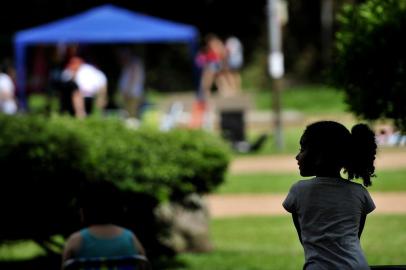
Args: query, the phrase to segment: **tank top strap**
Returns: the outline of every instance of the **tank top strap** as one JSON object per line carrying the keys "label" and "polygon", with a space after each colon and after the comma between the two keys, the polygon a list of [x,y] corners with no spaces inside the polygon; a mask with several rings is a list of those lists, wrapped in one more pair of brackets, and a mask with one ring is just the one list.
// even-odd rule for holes
{"label": "tank top strap", "polygon": [[83,228],[85,229],[81,229],[80,232],[80,236],[84,239],[89,239],[90,237],[90,233],[88,228]]}

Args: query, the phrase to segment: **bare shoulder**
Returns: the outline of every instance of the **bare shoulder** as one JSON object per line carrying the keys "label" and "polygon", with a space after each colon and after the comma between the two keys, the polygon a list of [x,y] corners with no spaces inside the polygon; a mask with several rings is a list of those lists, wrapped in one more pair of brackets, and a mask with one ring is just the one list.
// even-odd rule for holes
{"label": "bare shoulder", "polygon": [[63,259],[65,260],[71,258],[79,249],[81,244],[82,238],[82,237],[79,231],[74,233],[67,239],[64,249],[63,255]]}
{"label": "bare shoulder", "polygon": [[73,243],[80,242],[82,238],[81,233],[80,235],[80,231],[78,231],[70,235],[67,241],[67,243]]}
{"label": "bare shoulder", "polygon": [[136,236],[135,234],[132,234],[132,238],[134,246],[135,246],[137,251],[138,251],[138,253],[145,256],[146,255],[145,250],[142,244]]}

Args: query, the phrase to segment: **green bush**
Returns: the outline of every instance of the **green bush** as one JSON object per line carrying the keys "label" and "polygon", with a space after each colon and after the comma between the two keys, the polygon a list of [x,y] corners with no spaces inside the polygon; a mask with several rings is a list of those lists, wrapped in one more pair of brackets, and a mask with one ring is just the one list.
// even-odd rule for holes
{"label": "green bush", "polygon": [[169,199],[180,199],[184,196],[191,193],[205,193],[211,191],[222,182],[228,163],[228,152],[224,143],[214,136],[199,130],[175,130],[165,133],[155,129],[148,129],[132,130],[128,128],[121,122],[114,119],[89,119],[85,121],[75,121],[69,118],[56,118],[51,120],[51,124],[63,128],[68,129],[78,135],[83,143],[87,146],[87,156],[83,161],[81,171],[85,174],[85,178],[90,181],[113,181],[123,189],[146,193],[162,200]]}
{"label": "green bush", "polygon": [[44,239],[49,235],[60,233],[68,233],[74,226],[75,214],[70,207],[74,196],[74,192],[80,180],[84,179],[80,169],[82,157],[86,154],[86,147],[76,134],[64,128],[58,129],[43,118],[35,117],[12,117],[0,116],[0,169],[2,176],[0,192],[0,205],[2,220],[0,227],[0,239],[23,239],[27,238]]}
{"label": "green bush", "polygon": [[346,90],[346,101],[353,112],[357,115],[369,120],[375,120],[381,118],[393,119],[396,125],[405,132],[406,130],[406,75],[406,41],[403,37],[406,26],[406,0],[370,0],[360,5],[346,5],[339,17],[340,28],[336,36],[336,60],[333,68],[332,77],[335,85]]}
{"label": "green bush", "polygon": [[[94,119],[78,120],[67,117],[57,117],[47,118],[39,116],[0,116],[0,169],[2,176],[0,203],[2,218],[0,225],[0,240],[29,239],[44,241],[57,234],[67,235],[80,226],[75,200],[80,184],[86,181],[110,181],[121,189],[129,208],[143,213],[133,213],[139,228],[144,226],[146,232],[142,232],[141,238],[154,238],[156,231],[151,231],[154,206],[165,200],[180,200],[190,193],[206,193],[211,191],[223,181],[229,159],[228,148],[217,138],[202,131],[190,130],[176,130],[165,133],[155,130],[134,130],[127,128],[121,121],[110,119]],[[127,220],[125,224],[133,224],[135,221]],[[146,224],[140,225],[140,220]]]}

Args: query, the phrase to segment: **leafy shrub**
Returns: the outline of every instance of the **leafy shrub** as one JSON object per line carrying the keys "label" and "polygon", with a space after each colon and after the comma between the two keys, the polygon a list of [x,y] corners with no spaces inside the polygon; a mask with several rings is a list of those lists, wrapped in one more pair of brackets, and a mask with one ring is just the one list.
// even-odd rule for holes
{"label": "leafy shrub", "polygon": [[138,224],[138,228],[144,228],[140,238],[148,238],[149,244],[155,236],[153,214],[154,206],[165,200],[180,200],[190,193],[204,193],[212,191],[223,181],[229,158],[226,146],[217,138],[202,131],[190,130],[176,130],[165,133],[155,130],[131,130],[118,120],[108,119],[88,119],[81,121],[66,117],[56,117],[48,118],[37,116],[0,116],[0,169],[3,175],[0,192],[0,207],[3,220],[0,224],[0,240],[29,239],[44,241],[57,234],[67,235],[80,226],[75,203],[75,198],[81,183],[85,181],[110,181],[121,189],[128,208],[142,213],[131,213],[135,221],[127,220],[126,224]]}
{"label": "leafy shrub", "polygon": [[333,68],[333,80],[335,85],[346,90],[346,100],[354,114],[369,120],[375,120],[383,117],[393,119],[399,128],[406,131],[406,75],[406,41],[403,37],[406,26],[406,1],[392,0],[370,0],[357,6],[346,5],[339,16],[340,28],[336,36],[336,62]]}
{"label": "leafy shrub", "polygon": [[88,155],[82,164],[81,170],[88,181],[113,181],[123,189],[146,193],[161,200],[181,198],[190,193],[204,193],[212,191],[215,187],[221,183],[228,163],[228,152],[226,146],[217,138],[200,130],[175,130],[164,133],[154,129],[131,130],[115,119],[89,119],[85,121],[75,121],[69,118],[57,118],[50,122],[79,135],[82,141],[87,147]]}
{"label": "leafy shrub", "polygon": [[80,169],[82,157],[86,154],[86,147],[76,134],[66,129],[56,129],[54,125],[49,125],[46,119],[37,117],[12,117],[0,116],[0,167],[1,175],[0,202],[2,221],[0,227],[0,239],[14,239],[35,238],[42,239],[49,235],[53,235],[57,233],[67,233],[66,230],[70,231],[74,225],[72,215],[74,214],[70,209],[74,192],[79,181],[84,179]]}

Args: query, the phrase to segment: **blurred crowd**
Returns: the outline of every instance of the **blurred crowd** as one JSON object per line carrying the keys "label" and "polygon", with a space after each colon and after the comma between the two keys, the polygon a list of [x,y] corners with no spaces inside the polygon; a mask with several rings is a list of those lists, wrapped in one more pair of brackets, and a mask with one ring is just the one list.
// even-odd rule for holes
{"label": "blurred crowd", "polygon": [[[71,115],[78,118],[83,118],[98,110],[104,111],[108,103],[108,77],[98,66],[87,59],[86,54],[80,52],[77,45],[70,45],[53,48],[51,55],[47,55],[41,47],[34,49],[33,61],[26,90],[29,94],[37,92],[47,95],[47,101],[54,97],[58,100],[60,113]],[[143,102],[145,74],[143,62],[130,48],[124,48],[117,48],[116,53],[118,63],[120,70],[117,87],[124,117],[140,118],[140,109]],[[7,114],[14,114],[25,105],[17,103],[18,93],[17,89],[18,82],[15,71],[10,61],[6,62],[1,66],[0,77],[0,112]]]}
{"label": "blurred crowd", "polygon": [[383,125],[379,127],[378,126],[376,133],[376,141],[379,146],[405,146],[406,144],[406,136],[404,135],[398,130],[391,125]]}

